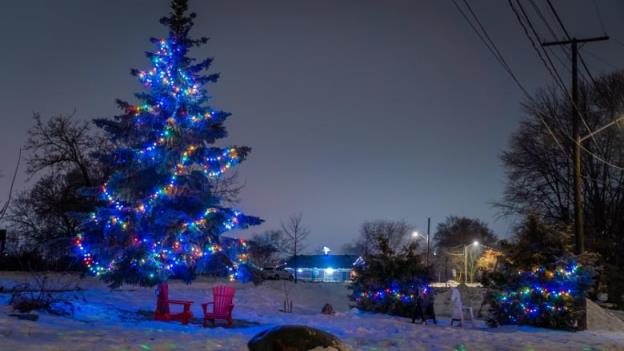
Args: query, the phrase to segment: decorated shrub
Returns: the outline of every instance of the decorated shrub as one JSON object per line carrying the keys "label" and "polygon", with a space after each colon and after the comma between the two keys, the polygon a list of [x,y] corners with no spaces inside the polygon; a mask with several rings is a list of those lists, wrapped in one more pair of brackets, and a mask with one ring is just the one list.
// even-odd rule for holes
{"label": "decorated shrub", "polygon": [[395,252],[389,247],[387,238],[376,238],[376,249],[370,254],[366,255],[361,263],[356,265],[352,287],[353,291],[352,299],[358,309],[368,311],[403,316],[411,316],[416,300],[419,288],[425,289],[426,293],[432,293],[428,286],[428,273],[420,258],[415,252],[416,246],[412,244],[405,247],[399,252]]}
{"label": "decorated shrub", "polygon": [[489,297],[492,315],[490,323],[497,324],[517,324],[560,329],[573,330],[581,328],[585,310],[584,298],[586,290],[590,288],[592,284],[593,270],[577,264],[575,258],[569,257],[552,264],[542,266],[531,271],[518,271],[514,274],[509,274],[506,282],[500,286],[500,291],[495,292]]}
{"label": "decorated shrub", "polygon": [[596,255],[588,254],[573,257],[571,250],[569,229],[545,224],[536,216],[528,216],[517,232],[512,243],[501,243],[505,254],[502,270],[490,275],[486,278],[488,285],[493,288],[486,298],[490,312],[488,323],[492,326],[503,324],[516,324],[568,330],[579,330],[585,328],[585,297],[588,290],[592,287],[595,270]]}

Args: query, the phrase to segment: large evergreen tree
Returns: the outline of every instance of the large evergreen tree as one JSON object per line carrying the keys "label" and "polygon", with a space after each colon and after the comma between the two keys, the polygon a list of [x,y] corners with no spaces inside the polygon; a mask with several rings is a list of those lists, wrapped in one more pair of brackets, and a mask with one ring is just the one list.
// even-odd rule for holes
{"label": "large evergreen tree", "polygon": [[225,261],[215,255],[221,251],[219,236],[229,230],[259,224],[262,220],[241,213],[225,206],[215,190],[216,181],[224,172],[244,159],[251,149],[247,147],[216,147],[215,142],[227,135],[224,125],[229,113],[214,109],[208,105],[209,95],[203,86],[218,79],[218,74],[206,74],[212,59],[197,61],[187,56],[189,49],[207,43],[207,38],[194,39],[189,36],[195,14],[187,14],[188,7],[187,0],[172,0],[171,13],[160,22],[169,28],[168,37],[161,39],[151,39],[157,50],[146,53],[153,66],[148,70],[131,70],[146,90],[136,95],[139,104],[117,101],[123,113],[111,119],[96,120],[96,124],[109,133],[115,151],[101,158],[114,169],[113,175],[96,192],[103,204],[85,220],[76,242],[80,255],[89,270],[114,286],[126,283],[152,286],[165,281],[173,275],[190,281],[196,272],[209,269]]}

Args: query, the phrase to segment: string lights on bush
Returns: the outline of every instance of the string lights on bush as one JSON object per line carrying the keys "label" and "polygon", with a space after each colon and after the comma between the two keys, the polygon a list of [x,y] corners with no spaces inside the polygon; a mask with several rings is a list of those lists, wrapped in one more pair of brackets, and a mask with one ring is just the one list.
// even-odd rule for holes
{"label": "string lights on bush", "polygon": [[578,314],[581,308],[585,295],[585,291],[591,284],[592,273],[572,260],[559,262],[549,267],[538,267],[530,271],[521,271],[506,284],[505,289],[495,295],[495,308],[499,324],[521,324],[566,329],[576,329]]}

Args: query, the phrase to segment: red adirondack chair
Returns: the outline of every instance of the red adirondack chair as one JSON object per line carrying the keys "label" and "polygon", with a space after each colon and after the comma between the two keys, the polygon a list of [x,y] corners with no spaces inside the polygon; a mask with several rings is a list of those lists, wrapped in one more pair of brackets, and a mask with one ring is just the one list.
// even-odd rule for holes
{"label": "red adirondack chair", "polygon": [[[231,287],[223,286],[217,286],[213,288],[213,302],[203,303],[202,307],[204,315],[204,328],[209,319],[214,327],[215,324],[215,320],[218,319],[226,320],[228,326],[232,326],[232,311],[234,307],[233,300],[235,289]],[[208,311],[208,305],[213,305],[212,313]]]}
{"label": "red adirondack chair", "polygon": [[[163,283],[159,285],[157,293],[157,305],[155,313],[155,319],[161,321],[166,321],[179,320],[182,324],[186,325],[192,317],[192,313],[190,309],[193,301],[181,300],[170,300],[168,297],[168,283]],[[170,305],[183,305],[183,311],[178,313],[170,313]]]}

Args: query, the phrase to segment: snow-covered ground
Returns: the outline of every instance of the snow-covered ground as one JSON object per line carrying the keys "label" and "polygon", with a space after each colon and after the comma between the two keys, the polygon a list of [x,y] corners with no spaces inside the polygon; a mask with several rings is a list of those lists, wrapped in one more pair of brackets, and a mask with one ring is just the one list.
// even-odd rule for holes
{"label": "snow-covered ground", "polygon": [[[281,313],[284,282],[271,281],[256,287],[251,284],[229,283],[236,287],[234,316],[236,320],[234,328],[202,328],[200,324],[184,326],[174,322],[169,323],[152,321],[150,313],[155,307],[155,290],[128,286],[112,291],[95,279],[87,279],[80,282],[85,291],[67,294],[77,306],[73,317],[62,317],[41,313],[38,321],[23,321],[7,315],[12,312],[7,303],[10,295],[0,293],[0,350],[64,351],[81,350],[247,350],[246,343],[255,334],[267,328],[284,324],[299,324],[320,328],[338,336],[355,350],[624,350],[624,332],[586,332],[572,333],[525,327],[508,327],[488,329],[481,322],[474,328],[448,327],[448,319],[443,317],[438,325],[413,325],[408,319],[360,312],[349,308],[348,290],[344,285],[338,284],[287,283],[291,290],[290,294],[294,304],[294,314]],[[223,283],[201,279],[191,285],[170,283],[170,297],[194,300],[193,312],[196,317],[201,316],[199,303],[211,300],[211,286]],[[23,281],[25,275],[2,273],[0,277],[0,286],[8,288]],[[334,316],[321,315],[320,310],[325,303],[331,303],[337,312]]]}

